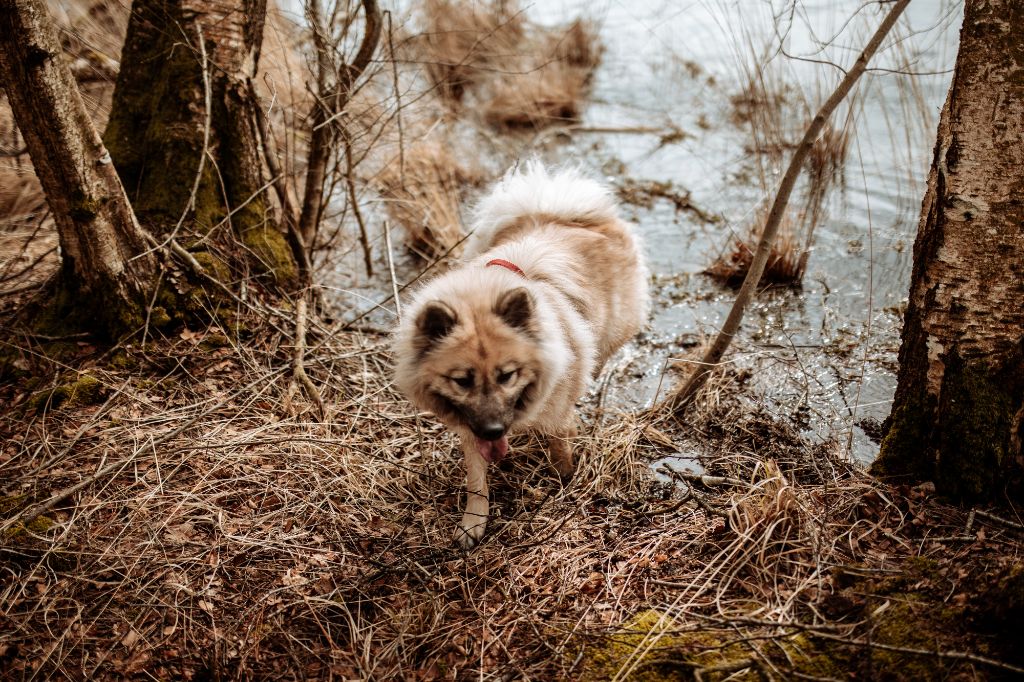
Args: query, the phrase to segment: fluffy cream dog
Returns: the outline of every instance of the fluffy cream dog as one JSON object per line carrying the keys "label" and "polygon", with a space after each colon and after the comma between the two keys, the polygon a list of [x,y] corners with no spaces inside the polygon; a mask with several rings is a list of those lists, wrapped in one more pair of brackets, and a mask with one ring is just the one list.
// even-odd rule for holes
{"label": "fluffy cream dog", "polygon": [[548,437],[550,460],[564,482],[574,471],[572,440],[578,432],[574,405],[610,356],[639,330],[648,313],[647,271],[632,227],[621,219],[608,188],[574,170],[549,171],[537,163],[528,163],[524,170],[513,169],[478,203],[462,265],[428,282],[415,294],[396,333],[394,348],[396,362],[395,383],[417,407],[429,411],[461,437],[467,475],[466,510],[456,532],[456,542],[469,550],[482,538],[489,513],[487,467],[507,454],[509,434],[531,429]]}

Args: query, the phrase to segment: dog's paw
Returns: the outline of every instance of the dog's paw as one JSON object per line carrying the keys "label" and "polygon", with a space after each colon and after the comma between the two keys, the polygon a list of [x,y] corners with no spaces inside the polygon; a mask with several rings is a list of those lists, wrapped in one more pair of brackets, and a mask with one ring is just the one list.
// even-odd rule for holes
{"label": "dog's paw", "polygon": [[463,550],[468,551],[472,549],[479,543],[483,536],[486,528],[486,521],[481,519],[478,516],[466,514],[455,530],[455,541]]}
{"label": "dog's paw", "polygon": [[562,484],[568,484],[573,478],[575,471],[575,462],[570,458],[568,459],[562,459],[552,462],[552,465],[558,476]]}

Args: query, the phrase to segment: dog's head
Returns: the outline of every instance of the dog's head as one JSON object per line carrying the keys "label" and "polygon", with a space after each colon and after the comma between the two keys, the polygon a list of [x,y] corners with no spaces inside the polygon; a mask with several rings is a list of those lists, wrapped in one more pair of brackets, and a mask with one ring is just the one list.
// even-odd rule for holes
{"label": "dog's head", "polygon": [[544,371],[544,364],[534,299],[526,288],[518,287],[495,295],[489,291],[469,292],[458,300],[427,300],[414,311],[413,325],[404,331],[406,343],[398,345],[397,383],[417,405],[432,412],[452,429],[469,431],[483,442],[504,442],[505,433],[529,413]]}

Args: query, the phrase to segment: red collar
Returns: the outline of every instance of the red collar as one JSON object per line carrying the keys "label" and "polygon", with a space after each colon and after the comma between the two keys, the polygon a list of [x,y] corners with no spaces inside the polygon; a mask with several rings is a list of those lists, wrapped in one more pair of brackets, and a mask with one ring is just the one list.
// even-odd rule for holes
{"label": "red collar", "polygon": [[526,276],[523,270],[513,263],[503,259],[497,258],[489,261],[485,267],[488,267],[494,265],[502,267],[511,271],[525,278]]}

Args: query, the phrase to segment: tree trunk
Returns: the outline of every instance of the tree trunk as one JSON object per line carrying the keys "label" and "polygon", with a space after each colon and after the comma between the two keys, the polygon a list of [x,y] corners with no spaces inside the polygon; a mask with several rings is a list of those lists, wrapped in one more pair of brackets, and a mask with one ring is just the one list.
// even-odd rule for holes
{"label": "tree trunk", "polygon": [[89,306],[86,314],[92,327],[114,336],[133,329],[143,323],[147,295],[156,269],[156,258],[147,251],[146,235],[139,226],[108,153],[89,118],[75,82],[63,57],[52,22],[41,0],[0,0],[0,78],[58,228],[62,264],[59,297],[68,301],[59,315],[67,314],[77,300],[103,301],[103,305]]}
{"label": "tree trunk", "polygon": [[938,491],[965,502],[1022,500],[1024,420],[1024,143],[1024,45],[1019,34],[1024,22],[1024,5],[1017,0],[967,0],[955,75],[940,120],[936,146],[914,250],[914,264],[908,307],[905,315],[897,389],[885,439],[872,472],[887,478],[934,481]]}
{"label": "tree trunk", "polygon": [[255,105],[248,82],[257,70],[266,12],[266,0],[134,0],[108,125],[104,138],[142,224],[161,236],[174,232],[187,248],[205,249],[210,240],[199,241],[215,228],[229,228],[245,247],[258,274],[270,274],[280,285],[295,280],[295,264],[284,238],[270,214],[259,152]]}

